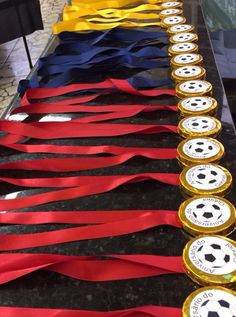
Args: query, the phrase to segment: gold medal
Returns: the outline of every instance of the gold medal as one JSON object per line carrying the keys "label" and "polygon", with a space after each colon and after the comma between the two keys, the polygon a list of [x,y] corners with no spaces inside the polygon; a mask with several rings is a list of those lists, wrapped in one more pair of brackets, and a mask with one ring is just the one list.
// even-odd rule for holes
{"label": "gold medal", "polygon": [[204,164],[197,164],[187,167],[181,172],[180,177],[180,187],[186,195],[190,196],[201,195],[211,195],[224,196],[229,193],[232,186],[232,176],[228,170],[222,166],[210,163],[206,163]]}
{"label": "gold medal", "polygon": [[185,201],[180,205],[178,213],[179,218],[183,225],[183,229],[191,235],[196,236],[202,234],[211,234],[228,235],[235,230],[236,211],[233,205],[227,200],[223,198],[215,196],[209,195],[204,195],[200,196],[196,196]]}
{"label": "gold medal", "polygon": [[194,115],[205,115],[214,116],[216,112],[218,106],[217,102],[214,98],[207,96],[196,96],[198,97],[193,97],[185,98],[179,101],[177,106],[181,116],[186,117]]}
{"label": "gold medal", "polygon": [[191,80],[204,79],[206,74],[206,70],[203,67],[195,65],[188,65],[184,66],[174,69],[171,74],[171,78],[176,82],[182,82],[187,80]]}
{"label": "gold medal", "polygon": [[170,37],[170,40],[169,38],[171,44],[174,44],[188,42],[194,42],[198,41],[198,37],[197,34],[189,32],[185,32],[183,33],[179,33],[174,35]]}
{"label": "gold medal", "polygon": [[219,163],[222,158],[224,154],[224,148],[222,144],[215,139],[207,137],[196,137],[194,138],[189,138],[184,140],[178,145],[177,150],[177,158],[182,166],[189,166],[194,164],[211,163]]}
{"label": "gold medal", "polygon": [[208,285],[217,285],[222,286],[230,284],[236,282],[236,242],[225,237],[216,235],[203,235],[192,239],[188,242],[183,251],[183,260],[186,273],[192,280],[201,285],[207,286]]}
{"label": "gold medal", "polygon": [[180,33],[188,32],[192,32],[194,31],[194,27],[193,25],[185,24],[180,24],[171,26],[167,29],[167,33],[170,35],[172,35]]}
{"label": "gold medal", "polygon": [[182,10],[183,4],[182,2],[172,1],[168,2],[170,1],[166,2],[163,2],[161,5],[161,6],[164,11],[164,9],[177,8],[181,8]]}
{"label": "gold medal", "polygon": [[161,21],[161,27],[164,28],[168,28],[175,25],[182,24],[186,22],[186,19],[185,18],[181,16],[175,15],[176,16],[172,16],[164,17]]}
{"label": "gold medal", "polygon": [[233,291],[223,287],[219,286],[209,286],[207,287],[203,287],[196,290],[188,296],[183,305],[182,310],[182,317],[232,317],[236,316],[236,293]]}
{"label": "gold medal", "polygon": [[172,56],[185,53],[194,53],[198,51],[198,45],[194,43],[188,42],[184,42],[186,43],[181,43],[170,45],[168,49],[168,53],[171,57]]}
{"label": "gold medal", "polygon": [[179,16],[177,15],[181,16],[183,14],[183,10],[179,9],[171,8],[169,9],[167,9],[160,11],[159,15],[160,19],[163,19],[170,16]]}
{"label": "gold medal", "polygon": [[212,86],[208,81],[200,80],[190,80],[183,82],[179,83],[176,87],[176,95],[181,99],[187,97],[192,97],[199,96],[210,95],[212,92]]}
{"label": "gold medal", "polygon": [[200,115],[198,116],[190,116],[185,118],[180,121],[178,125],[177,130],[180,136],[184,138],[193,137],[201,137],[205,136],[214,137],[218,136],[222,128],[221,123],[218,119],[214,118],[215,117],[207,116]]}
{"label": "gold medal", "polygon": [[171,67],[175,69],[183,66],[192,65],[201,65],[203,60],[203,58],[201,55],[194,53],[186,53],[182,54],[176,55],[172,57],[170,63],[171,61]]}

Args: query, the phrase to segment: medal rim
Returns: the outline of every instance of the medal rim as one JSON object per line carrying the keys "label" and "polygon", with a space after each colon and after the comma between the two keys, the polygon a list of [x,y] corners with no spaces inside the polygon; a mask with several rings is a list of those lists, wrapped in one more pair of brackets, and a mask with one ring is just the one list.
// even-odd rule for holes
{"label": "medal rim", "polygon": [[[225,196],[230,190],[232,186],[232,180],[233,182],[232,174],[224,167],[220,165],[212,163],[203,163],[199,164],[193,164],[184,168],[180,174],[180,187],[188,196],[203,195],[207,194],[210,195]],[[217,188],[213,189],[199,189],[194,187],[187,182],[186,177],[187,172],[192,168],[193,168],[200,165],[211,165],[215,167],[219,168],[225,173],[226,177],[226,181],[224,184]]]}
{"label": "medal rim", "polygon": [[[173,26],[175,25],[170,26],[167,30],[167,32],[170,36],[181,33],[188,33],[193,32],[195,31],[195,27],[193,25],[189,24],[186,25],[189,25],[190,27],[191,28],[185,31],[184,30],[178,31],[173,31],[171,30],[172,26]],[[187,23],[180,23],[182,24],[186,24]]]}
{"label": "medal rim", "polygon": [[[193,116],[189,116],[185,117],[179,121],[177,128],[177,131],[180,136],[184,138],[195,137],[211,137],[213,138],[217,136],[221,132],[222,126],[221,122],[216,118],[208,115],[191,115]],[[216,123],[216,127],[210,131],[198,132],[186,130],[183,125],[184,120],[186,120],[192,117],[201,117],[199,116],[212,119]]]}
{"label": "medal rim", "polygon": [[225,275],[231,274],[233,278],[229,279],[224,277],[224,275],[215,275],[204,272],[196,267],[191,261],[188,255],[190,247],[192,243],[199,239],[209,237],[216,237],[225,240],[230,243],[235,247],[236,245],[235,241],[226,237],[219,235],[208,235],[204,234],[193,238],[189,241],[188,241],[183,250],[183,264],[186,271],[186,274],[194,281],[198,284],[203,286],[214,285],[224,286],[225,285],[234,283],[236,280],[236,269],[232,272]]}
{"label": "medal rim", "polygon": [[184,42],[183,44],[184,44],[188,43],[193,45],[194,47],[191,49],[187,51],[178,52],[174,50],[173,51],[173,46],[177,44],[181,44],[181,43],[178,43],[170,45],[168,49],[168,53],[170,56],[181,55],[179,54],[190,53],[194,53],[198,52],[198,45],[196,43],[188,42]]}
{"label": "medal rim", "polygon": [[181,90],[180,85],[181,85],[185,82],[193,81],[191,80],[181,81],[180,84],[179,82],[175,88],[176,92],[176,96],[180,99],[182,99],[188,97],[192,97],[203,96],[208,95],[212,93],[212,89],[213,89],[212,85],[209,81],[197,79],[195,80],[202,81],[207,84],[208,88],[205,89],[205,91],[199,92],[185,92]]}
{"label": "medal rim", "polygon": [[180,100],[179,101],[177,105],[178,110],[183,117],[187,117],[197,115],[208,115],[212,116],[216,114],[216,111],[218,107],[218,103],[216,99],[209,96],[198,96],[200,97],[204,97],[209,99],[212,101],[212,105],[208,108],[204,110],[194,111],[194,112],[190,110],[185,109],[182,105],[183,102],[187,99],[191,98],[192,97],[187,97]]}
{"label": "medal rim", "polygon": [[[202,55],[201,55],[197,53],[184,53],[182,54],[177,54],[172,57],[170,63],[171,63],[171,67],[174,69],[185,66],[198,66],[202,64],[203,60],[203,59]],[[183,55],[184,54],[194,54],[198,56],[198,60],[188,63],[181,63],[175,62],[175,58],[179,55]]]}
{"label": "medal rim", "polygon": [[[195,237],[201,235],[205,234],[206,235],[228,235],[232,233],[235,229],[236,214],[236,210],[233,204],[226,199],[222,197],[214,196],[216,195],[198,195],[200,196],[195,196],[188,199],[181,203],[179,207],[178,214],[179,219],[183,225],[183,229],[188,233]],[[215,227],[208,228],[206,227],[202,227],[195,224],[188,220],[187,216],[186,218],[185,210],[188,205],[199,198],[207,198],[220,199],[225,202],[228,206],[230,210],[230,216],[228,220],[223,224],[219,226]]]}
{"label": "medal rim", "polygon": [[170,8],[168,7],[163,7],[164,2],[165,3],[172,2],[177,2],[179,3],[174,6],[170,7],[172,9],[180,8],[181,10],[183,7],[183,3],[179,1],[165,1],[161,3],[163,4],[160,5],[162,11],[163,10]]}
{"label": "medal rim", "polygon": [[[171,26],[182,24],[184,24],[186,22],[186,18],[182,16],[174,15],[172,16],[167,16],[163,17],[160,23],[160,25],[161,27],[166,29],[170,27]],[[173,24],[169,24],[164,21],[166,19],[171,17],[181,17],[182,20],[180,22]]]}
{"label": "medal rim", "polygon": [[[189,42],[197,42],[198,40],[198,36],[197,34],[192,32],[187,32],[187,31],[185,32],[180,32],[176,34],[173,34],[170,38],[169,40],[171,44],[175,44]],[[194,35],[195,36],[191,39],[185,40],[181,42],[182,41],[177,41],[173,39],[174,37],[175,36],[181,34],[181,33],[185,34],[190,33]]]}
{"label": "medal rim", "polygon": [[[191,80],[201,80],[205,78],[206,74],[206,69],[201,66],[197,65],[185,65],[174,69],[171,73],[171,78],[177,83],[186,81],[186,79]],[[177,75],[176,74],[175,72],[180,68],[185,67],[192,67],[190,66],[199,67],[200,69],[200,74],[190,77],[185,77]]]}
{"label": "medal rim", "polygon": [[194,291],[188,295],[184,302],[182,306],[182,317],[194,317],[190,315],[190,307],[192,303],[196,296],[208,290],[220,290],[230,294],[234,296],[236,296],[236,292],[233,291],[233,290],[226,288],[222,286],[212,285],[214,286],[208,286],[202,287]]}
{"label": "medal rim", "polygon": [[213,138],[209,137],[203,137],[204,138],[214,142],[219,146],[219,152],[215,155],[209,158],[203,159],[197,158],[193,158],[187,155],[183,150],[183,146],[188,142],[191,140],[201,138],[201,137],[190,137],[183,140],[178,144],[177,149],[177,158],[180,162],[180,163],[186,167],[194,164],[211,163],[217,163],[221,160],[224,155],[225,151],[223,144],[217,140]]}

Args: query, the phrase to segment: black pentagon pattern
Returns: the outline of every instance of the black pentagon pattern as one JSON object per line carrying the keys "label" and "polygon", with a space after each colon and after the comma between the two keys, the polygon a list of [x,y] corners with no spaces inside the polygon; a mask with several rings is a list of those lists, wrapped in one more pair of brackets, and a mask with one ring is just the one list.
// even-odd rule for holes
{"label": "black pentagon pattern", "polygon": [[222,307],[229,308],[230,306],[230,304],[226,301],[224,300],[220,300],[218,301],[219,303]]}
{"label": "black pentagon pattern", "polygon": [[209,219],[213,217],[213,216],[212,212],[204,212],[203,215],[204,218]]}
{"label": "black pentagon pattern", "polygon": [[214,249],[220,250],[221,248],[221,246],[217,244],[211,244],[211,247]]}
{"label": "black pentagon pattern", "polygon": [[205,254],[205,256],[204,256],[206,261],[211,262],[211,263],[215,261],[216,259],[214,255],[212,254]]}

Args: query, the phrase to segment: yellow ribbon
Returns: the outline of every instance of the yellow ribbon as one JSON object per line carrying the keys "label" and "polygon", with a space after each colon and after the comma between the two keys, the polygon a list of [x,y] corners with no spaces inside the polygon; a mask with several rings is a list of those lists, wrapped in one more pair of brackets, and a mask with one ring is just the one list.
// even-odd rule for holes
{"label": "yellow ribbon", "polygon": [[[130,14],[130,18],[139,19],[152,19],[159,18],[159,15],[155,13],[146,13],[141,15],[139,12],[144,11],[158,11],[164,9],[160,6],[149,4],[145,4],[137,7],[126,9],[107,9],[97,10],[92,7],[92,5],[90,9],[84,8],[80,8],[77,6],[65,6],[63,14],[63,20],[68,20],[80,18],[80,17],[96,15],[100,16],[104,18],[122,18],[127,17],[127,14]],[[140,14],[140,16],[136,15]]]}
{"label": "yellow ribbon", "polygon": [[132,28],[136,27],[151,26],[160,26],[162,22],[158,21],[148,22],[140,22],[124,21],[113,23],[94,23],[84,19],[73,19],[75,20],[66,21],[62,21],[55,24],[54,24],[53,28],[53,32],[54,34],[58,34],[64,31],[68,31],[75,32],[94,30],[101,30],[112,29],[116,27]]}
{"label": "yellow ribbon", "polygon": [[[95,9],[117,8],[119,8],[132,5],[139,5],[141,1],[137,0],[111,0],[107,1],[103,0],[104,1],[96,0],[72,0],[71,4],[75,6],[77,6],[85,8],[89,8],[93,7]],[[148,0],[146,1],[142,1],[143,4],[155,4],[165,2],[171,2],[171,0],[170,1],[154,0]]]}

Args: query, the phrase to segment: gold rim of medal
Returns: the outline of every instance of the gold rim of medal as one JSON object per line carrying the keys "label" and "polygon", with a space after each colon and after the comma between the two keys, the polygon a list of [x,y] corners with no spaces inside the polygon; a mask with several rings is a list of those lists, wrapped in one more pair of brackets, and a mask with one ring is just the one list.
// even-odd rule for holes
{"label": "gold rim of medal", "polygon": [[[171,58],[172,78],[176,85],[176,96],[180,99],[177,106],[179,114],[182,118],[178,125],[178,133],[183,139],[177,147],[177,158],[183,170],[180,175],[180,188],[187,199],[179,207],[178,215],[184,230],[194,237],[186,245],[183,251],[183,264],[187,275],[195,282],[203,287],[190,294],[185,301],[182,308],[182,317],[208,316],[214,304],[218,304],[218,312],[221,308],[224,317],[224,309],[228,309],[234,317],[236,313],[236,293],[222,286],[230,287],[236,280],[236,242],[225,237],[235,231],[236,211],[234,207],[224,196],[229,193],[232,186],[232,176],[228,170],[218,164],[224,155],[224,147],[221,142],[215,139],[220,133],[222,128],[220,121],[214,117],[218,106],[217,101],[211,97],[212,91],[212,84],[205,80],[206,71],[202,65],[203,58],[198,52],[198,36],[194,32],[194,26],[185,24],[186,19],[171,18],[170,16],[162,22],[162,26],[166,28],[170,38],[170,45],[168,51]],[[213,307],[212,313],[216,312]],[[172,20],[176,20],[175,25]]]}

